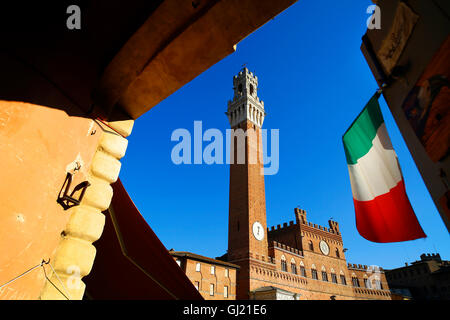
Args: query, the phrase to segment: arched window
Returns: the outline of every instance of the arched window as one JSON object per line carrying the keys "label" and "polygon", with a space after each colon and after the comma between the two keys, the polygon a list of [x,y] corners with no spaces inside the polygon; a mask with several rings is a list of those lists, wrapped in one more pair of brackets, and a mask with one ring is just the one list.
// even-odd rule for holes
{"label": "arched window", "polygon": [[291,260],[291,270],[293,274],[297,274],[297,270],[296,263],[293,257]]}
{"label": "arched window", "polygon": [[340,276],[341,284],[343,285],[347,285],[345,276],[342,270],[340,272]]}
{"label": "arched window", "polygon": [[318,277],[316,268],[314,264],[311,267],[311,273],[312,279],[318,280]]}
{"label": "arched window", "polygon": [[254,89],[253,85],[251,83],[250,85],[250,95],[253,95]]}
{"label": "arched window", "polygon": [[309,249],[310,251],[314,251],[314,246],[311,240],[310,240],[308,244],[309,244]]}
{"label": "arched window", "polygon": [[383,286],[381,281],[378,279],[376,279],[375,282],[376,289],[383,290]]}
{"label": "arched window", "polygon": [[306,272],[306,271],[303,261],[301,261],[300,264],[300,275],[304,277],[307,277]]}
{"label": "arched window", "polygon": [[336,284],[338,283],[336,274],[334,273],[331,274],[332,282]]}
{"label": "arched window", "polygon": [[338,283],[337,281],[337,277],[335,272],[333,268],[330,270],[331,276],[331,278],[332,282],[337,284]]}
{"label": "arched window", "polygon": [[322,281],[328,281],[328,278],[326,270],[324,266],[323,265],[321,269],[322,277]]}
{"label": "arched window", "polygon": [[286,259],[284,255],[282,255],[281,258],[281,270],[287,272],[287,268]]}
{"label": "arched window", "polygon": [[365,288],[371,289],[371,287],[372,287],[370,282],[367,276],[368,275],[364,275],[364,284]]}
{"label": "arched window", "polygon": [[242,88],[243,90],[242,84],[239,84],[238,87],[238,92],[241,93],[242,93]]}
{"label": "arched window", "polygon": [[358,287],[359,289],[360,285],[359,280],[353,272],[352,274],[352,283],[353,287]]}
{"label": "arched window", "polygon": [[336,248],[335,253],[337,258],[340,258],[340,253],[338,248]]}

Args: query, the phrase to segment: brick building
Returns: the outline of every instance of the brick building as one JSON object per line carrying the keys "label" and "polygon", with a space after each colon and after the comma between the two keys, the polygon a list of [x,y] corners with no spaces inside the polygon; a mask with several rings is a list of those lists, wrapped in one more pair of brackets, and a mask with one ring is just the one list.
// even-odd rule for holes
{"label": "brick building", "polygon": [[386,277],[389,285],[394,291],[407,290],[411,293],[412,298],[418,300],[443,299],[450,300],[450,261],[442,260],[439,254],[422,254],[419,261],[412,262],[411,264],[405,263],[405,266],[386,271]]}
{"label": "brick building", "polygon": [[171,250],[169,252],[191,281],[195,287],[205,299],[212,300],[236,300],[236,277],[239,266],[226,262],[188,252],[179,252]]}
{"label": "brick building", "polygon": [[[306,210],[295,208],[295,221],[268,228],[266,221],[265,192],[262,157],[261,130],[265,115],[264,104],[257,95],[258,78],[245,67],[233,78],[234,90],[234,98],[228,104],[227,116],[236,135],[232,137],[230,176],[228,252],[217,259],[238,265],[236,295],[236,299],[293,299],[297,300],[314,299],[391,299],[390,292],[382,269],[347,263],[338,222],[330,220],[328,228],[307,222]],[[194,275],[187,270],[188,277],[194,282]],[[239,129],[246,133],[246,135],[238,135]],[[243,162],[242,152],[245,156]]]}

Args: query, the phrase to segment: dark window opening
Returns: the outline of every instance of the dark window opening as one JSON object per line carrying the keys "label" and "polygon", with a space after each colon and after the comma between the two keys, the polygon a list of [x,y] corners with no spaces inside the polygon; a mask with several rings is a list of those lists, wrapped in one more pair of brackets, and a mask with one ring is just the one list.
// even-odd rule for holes
{"label": "dark window opening", "polygon": [[285,272],[287,271],[287,267],[286,262],[285,260],[281,260],[281,267],[282,271],[286,271]]}
{"label": "dark window opening", "polygon": [[332,282],[337,284],[338,283],[336,274],[331,274]]}
{"label": "dark window opening", "polygon": [[375,280],[375,283],[376,289],[383,290],[383,286],[381,281],[379,280]]}
{"label": "dark window opening", "polygon": [[306,277],[307,275],[306,274],[306,270],[304,266],[300,266],[300,270],[301,276]]}
{"label": "dark window opening", "polygon": [[295,263],[291,263],[291,269],[293,274],[297,274],[297,270],[296,265]]}

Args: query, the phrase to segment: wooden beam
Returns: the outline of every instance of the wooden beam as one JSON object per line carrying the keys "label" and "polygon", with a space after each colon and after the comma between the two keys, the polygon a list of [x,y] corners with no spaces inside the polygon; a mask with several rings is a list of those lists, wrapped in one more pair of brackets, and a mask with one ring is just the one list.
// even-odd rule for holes
{"label": "wooden beam", "polygon": [[96,103],[110,110],[115,106],[119,106],[134,119],[139,117],[187,83],[216,63],[235,51],[236,44],[279,13],[297,1],[295,0],[216,0],[202,1],[194,8],[192,1],[165,0],[129,40],[107,67],[94,96]]}

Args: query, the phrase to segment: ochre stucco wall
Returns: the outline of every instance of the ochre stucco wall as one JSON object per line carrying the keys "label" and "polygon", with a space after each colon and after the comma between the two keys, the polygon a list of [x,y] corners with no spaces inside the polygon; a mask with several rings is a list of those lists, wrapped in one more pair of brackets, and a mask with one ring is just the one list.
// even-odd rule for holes
{"label": "ochre stucco wall", "polygon": [[[61,233],[67,225],[72,209],[64,210],[56,201],[60,190],[65,180],[67,171],[75,172],[70,190],[80,182],[87,180],[90,164],[98,145],[103,130],[90,118],[71,117],[61,110],[26,103],[5,101],[0,101],[0,253],[0,285],[1,285],[41,262],[43,258],[52,262],[57,247],[61,239]],[[0,299],[38,299],[46,281],[41,266],[12,283],[0,289]],[[79,170],[73,171],[75,160],[82,165]],[[48,276],[52,273],[49,265],[45,265]]]}

